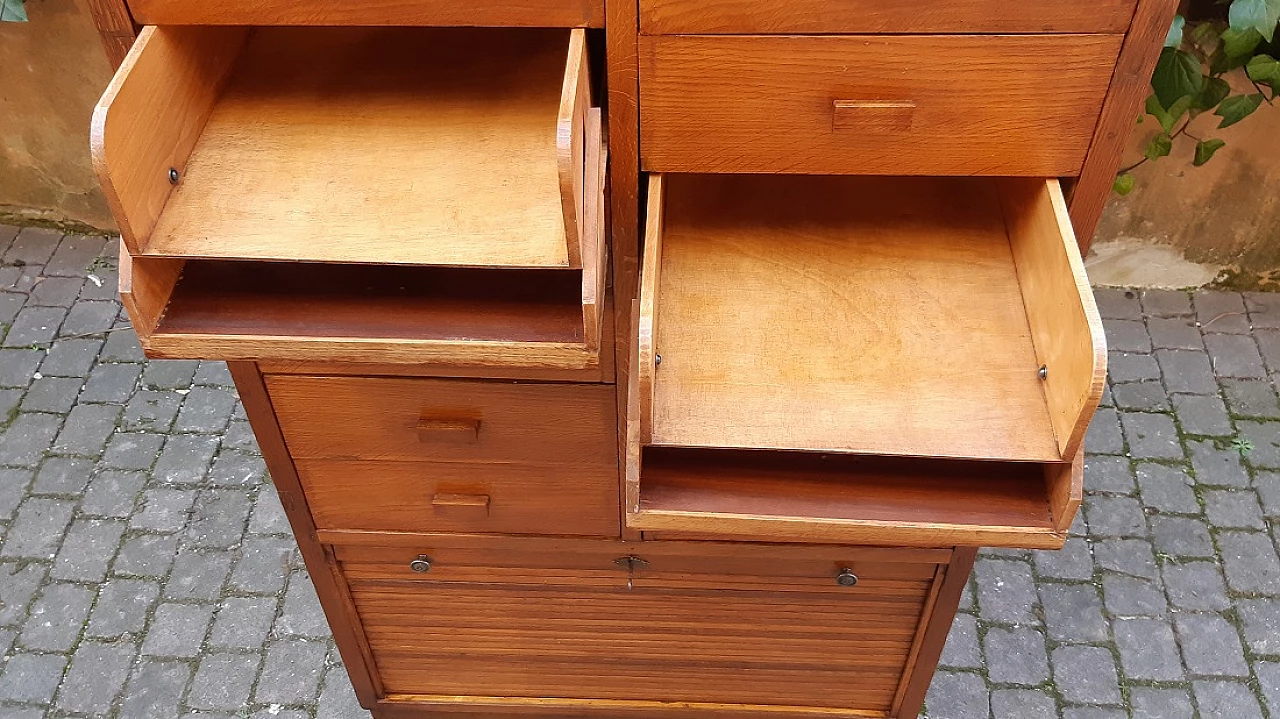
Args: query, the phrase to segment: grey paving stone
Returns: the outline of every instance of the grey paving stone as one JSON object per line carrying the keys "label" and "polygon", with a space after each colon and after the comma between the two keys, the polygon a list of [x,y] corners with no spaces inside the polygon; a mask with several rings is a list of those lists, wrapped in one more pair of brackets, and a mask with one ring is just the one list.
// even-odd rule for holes
{"label": "grey paving stone", "polygon": [[1152,318],[1147,321],[1148,332],[1151,339],[1153,347],[1164,349],[1179,349],[1204,350],[1204,344],[1200,331],[1195,325],[1191,318],[1183,317],[1172,317],[1168,318]]}
{"label": "grey paving stone", "polygon": [[10,421],[15,418],[19,407],[24,397],[23,391],[16,388],[2,388],[0,391],[0,430],[7,426]]}
{"label": "grey paving stone", "polygon": [[1103,323],[1109,348],[1116,351],[1142,353],[1151,351],[1151,342],[1143,322],[1136,320],[1103,319]]}
{"label": "grey paving stone", "polygon": [[1280,331],[1257,331],[1254,336],[1265,362],[1272,373],[1280,372]]}
{"label": "grey paving stone", "polygon": [[18,626],[24,621],[27,608],[47,575],[47,565],[34,562],[0,562],[0,626]]}
{"label": "grey paving stone", "polygon": [[1049,679],[1049,672],[1045,637],[1039,630],[1026,627],[1013,628],[993,627],[987,631],[983,640],[984,655],[989,679],[994,682],[1011,684],[1036,685]]}
{"label": "grey paving stone", "polygon": [[1099,495],[1091,495],[1084,498],[1083,507],[1091,534],[1097,536],[1123,537],[1142,536],[1147,535],[1146,517],[1138,500],[1130,497],[1122,497]]}
{"label": "grey paving stone", "polygon": [[1226,588],[1221,569],[1215,562],[1166,562],[1162,567],[1162,574],[1167,594],[1173,606],[1179,609],[1209,611],[1220,611],[1231,607],[1231,602],[1226,593]]}
{"label": "grey paving stone", "polygon": [[291,563],[291,556],[296,549],[296,543],[292,538],[272,537],[249,537],[242,545],[241,555],[235,566],[230,579],[230,584],[238,590],[248,594],[277,594],[283,587],[284,580]]}
{"label": "grey paving stone", "polygon": [[85,280],[81,278],[45,276],[35,283],[30,292],[27,306],[45,306],[65,308],[71,307],[80,293]]}
{"label": "grey paving stone", "polygon": [[1165,411],[1171,408],[1168,397],[1161,383],[1157,379],[1137,382],[1115,384],[1111,387],[1115,405],[1121,409],[1147,411]]}
{"label": "grey paving stone", "polygon": [[84,492],[92,474],[94,465],[91,460],[69,457],[49,457],[41,465],[32,488],[32,494],[76,495]]}
{"label": "grey paving stone", "polygon": [[78,378],[43,377],[33,381],[22,402],[22,410],[30,412],[44,412],[62,414],[69,412],[75,403],[82,381]]}
{"label": "grey paving stone", "polygon": [[117,303],[108,301],[80,301],[75,304],[66,315],[66,320],[62,323],[61,334],[65,336],[91,334],[105,332],[113,326],[120,308]]}
{"label": "grey paving stone", "polygon": [[177,414],[183,395],[168,391],[139,390],[130,400],[125,410],[121,426],[128,430],[145,430],[159,432],[168,432]]}
{"label": "grey paving stone", "polygon": [[1100,455],[1086,455],[1084,473],[1086,490],[1092,492],[1103,492],[1115,494],[1132,494],[1134,489],[1134,480],[1128,459],[1120,456]]}
{"label": "grey paving stone", "polygon": [[992,715],[996,719],[1057,719],[1057,707],[1054,698],[1044,691],[1027,689],[1004,689],[992,691],[991,696]]}
{"label": "grey paving stone", "polygon": [[106,241],[104,237],[80,235],[66,235],[58,245],[56,250],[45,266],[45,274],[52,275],[84,276],[103,250]]}
{"label": "grey paving stone", "polygon": [[133,663],[136,649],[132,644],[85,642],[77,648],[57,699],[57,706],[59,710],[101,716],[109,712],[126,681]]}
{"label": "grey paving stone", "polygon": [[1239,293],[1233,292],[1200,290],[1192,294],[1197,319],[1205,332],[1230,333],[1246,333],[1250,330],[1243,297]]}
{"label": "grey paving stone", "polygon": [[1054,682],[1064,699],[1071,702],[1094,704],[1118,704],[1121,700],[1119,682],[1113,657],[1110,651],[1104,648],[1087,646],[1061,646],[1053,650]]}
{"label": "grey paving stone", "polygon": [[1196,476],[1196,482],[1201,485],[1216,486],[1245,487],[1249,486],[1249,476],[1241,464],[1239,452],[1233,449],[1219,449],[1210,441],[1192,441],[1187,443],[1191,454],[1192,466]]}
{"label": "grey paving stone", "polygon": [[231,566],[232,558],[229,552],[219,551],[198,553],[194,551],[183,551],[175,558],[173,569],[164,588],[165,598],[182,600],[193,599],[214,600],[221,594],[221,590]]}
{"label": "grey paving stone", "polygon": [[1280,655],[1280,600],[1268,598],[1262,599],[1240,599],[1235,602],[1245,640],[1252,652],[1259,655]]}
{"label": "grey paving stone", "polygon": [[62,233],[56,230],[32,227],[25,227],[20,230],[3,257],[3,263],[8,264],[33,264],[42,265],[49,260],[61,239]]}
{"label": "grey paving stone", "polygon": [[1117,409],[1102,408],[1096,412],[1087,430],[1085,441],[1086,450],[1090,453],[1109,454],[1121,454],[1124,450],[1124,440],[1121,433]]}
{"label": "grey paving stone", "polygon": [[103,452],[106,441],[114,430],[121,413],[121,407],[109,405],[96,405],[87,404],[75,406],[71,411],[53,447],[56,453],[83,456],[98,456]]}
{"label": "grey paving stone", "polygon": [[297,704],[314,700],[318,693],[328,650],[326,642],[297,639],[274,642],[268,649],[260,680],[255,691],[255,701],[266,704]]}
{"label": "grey paving stone", "polygon": [[221,388],[197,386],[191,389],[184,401],[174,426],[174,432],[197,433],[220,433],[225,429],[230,420],[232,409],[235,403],[235,396],[230,392]]}
{"label": "grey paving stone", "polygon": [[130,329],[121,329],[107,333],[105,343],[101,351],[100,357],[102,361],[113,362],[142,362],[145,358],[135,332]]}
{"label": "grey paving stone", "polygon": [[1138,291],[1119,288],[1097,287],[1093,290],[1100,316],[1105,319],[1118,319],[1141,320],[1143,316],[1143,311],[1140,301]]}
{"label": "grey paving stone", "polygon": [[1244,656],[1244,651],[1235,627],[1220,615],[1204,613],[1178,613],[1174,618],[1185,665],[1191,673],[1198,675],[1249,677],[1249,668]]}
{"label": "grey paving stone", "polygon": [[10,326],[3,343],[5,347],[21,348],[48,343],[55,337],[68,312],[64,307],[44,307],[26,306],[17,315]]}
{"label": "grey paving stone", "polygon": [[260,454],[256,439],[248,422],[244,421],[232,421],[222,437],[222,446],[229,449],[239,450],[254,454]]}
{"label": "grey paving stone", "polygon": [[1171,688],[1131,687],[1130,694],[1134,719],[1193,719],[1194,711],[1188,690],[1178,688]]}
{"label": "grey paving stone", "polygon": [[978,674],[942,671],[936,674],[929,688],[926,701],[928,719],[989,719],[991,710],[989,693],[982,678]]}
{"label": "grey paving stone", "polygon": [[1114,383],[1150,380],[1158,380],[1161,376],[1160,368],[1156,358],[1148,354],[1141,354],[1110,351],[1108,357],[1108,378]]}
{"label": "grey paving stone", "polygon": [[263,481],[266,471],[265,464],[260,456],[242,452],[223,450],[214,461],[209,473],[209,481],[216,486],[243,487],[255,486]]}
{"label": "grey paving stone", "polygon": [[229,548],[239,543],[245,531],[251,507],[251,500],[243,491],[210,489],[201,491],[196,501],[185,535],[187,546],[206,548],[212,547]]}
{"label": "grey paving stone", "polygon": [[101,461],[102,466],[115,469],[145,470],[150,468],[155,461],[165,439],[164,435],[136,432],[118,432],[109,441]]}
{"label": "grey paving stone", "polygon": [[254,507],[249,525],[249,532],[253,534],[288,534],[291,530],[277,492],[274,486],[270,484],[264,484],[258,494],[254,503]]}
{"label": "grey paving stone", "polygon": [[971,575],[962,590],[960,601],[958,605],[958,610],[964,612],[976,611],[976,596],[974,588],[975,584]]}
{"label": "grey paving stone", "polygon": [[1136,474],[1142,501],[1146,507],[1167,513],[1200,514],[1201,507],[1193,488],[1193,481],[1184,469],[1167,465],[1145,462],[1137,465]]}
{"label": "grey paving stone", "polygon": [[53,583],[45,587],[41,595],[32,605],[18,641],[24,648],[53,652],[65,652],[72,648],[86,621],[95,595],[94,591],[88,588],[68,583]]}
{"label": "grey paving stone", "polygon": [[40,350],[28,349],[11,349],[5,348],[0,350],[0,387],[17,387],[26,388],[44,357],[44,353]]}
{"label": "grey paving stone", "polygon": [[0,672],[0,700],[48,704],[53,698],[62,677],[67,660],[64,656],[56,654],[44,654],[18,653],[8,658]]}
{"label": "grey paving stone", "polygon": [[54,376],[82,378],[89,374],[104,340],[98,338],[78,338],[76,339],[61,339],[54,341],[39,367],[40,372],[47,376]]}
{"label": "grey paving stone", "polygon": [[215,435],[194,435],[169,435],[163,449],[156,463],[153,475],[158,482],[174,485],[199,484],[203,482],[213,457],[219,447],[219,438]]}
{"label": "grey paving stone", "polygon": [[1244,300],[1250,319],[1252,328],[1280,328],[1280,300],[1274,292],[1245,292]]}
{"label": "grey paving stone", "polygon": [[10,468],[0,468],[0,520],[8,520],[13,516],[33,480],[35,473],[32,469]]}
{"label": "grey paving stone", "polygon": [[1191,518],[1166,516],[1155,516],[1150,519],[1156,552],[1176,557],[1213,557],[1215,551],[1208,527],[1203,521]]}
{"label": "grey paving stone", "polygon": [[35,467],[46,454],[64,419],[59,415],[31,413],[20,413],[0,435],[0,465],[27,467]]}
{"label": "grey paving stone", "polygon": [[1280,594],[1280,560],[1270,539],[1266,534],[1238,531],[1224,531],[1217,535],[1228,586],[1234,591],[1273,595]]}
{"label": "grey paving stone", "polygon": [[187,704],[196,709],[226,709],[237,710],[246,706],[261,657],[256,654],[227,654],[219,653],[205,655],[201,659],[187,697]]}
{"label": "grey paving stone", "polygon": [[1121,664],[1125,676],[1130,679],[1157,681],[1181,681],[1184,675],[1178,648],[1172,628],[1165,620],[1142,618],[1116,620],[1113,626],[1115,641],[1120,654]]}
{"label": "grey paving stone", "polygon": [[[1280,472],[1257,472],[1254,481],[1254,486],[1259,496],[1264,515],[1271,518],[1280,516]],[[3,515],[3,502],[0,500],[0,515]]]}
{"label": "grey paving stone", "polygon": [[1113,615],[1121,617],[1147,616],[1152,617],[1163,616],[1167,611],[1167,601],[1159,585],[1149,579],[1108,574],[1103,577],[1102,583],[1106,609]]}
{"label": "grey paving stone", "polygon": [[202,361],[193,379],[193,384],[200,385],[231,388],[235,385],[225,362],[217,361]]}
{"label": "grey paving stone", "polygon": [[[317,717],[325,717],[325,719],[369,719],[370,713],[360,707],[345,670],[339,666],[330,666],[326,672],[323,688],[319,698]],[[942,714],[934,714],[936,718]]]}
{"label": "grey paving stone", "polygon": [[978,634],[976,618],[969,614],[961,613],[956,615],[951,628],[940,659],[940,665],[946,667],[979,669],[982,665],[982,659],[979,647]]}
{"label": "grey paving stone", "polygon": [[1132,539],[1110,539],[1093,542],[1093,552],[1096,564],[1102,569],[1129,575],[1153,580],[1157,578],[1157,571],[1151,545],[1144,540]]}
{"label": "grey paving stone", "polygon": [[134,363],[98,364],[89,375],[79,399],[84,402],[125,404],[135,392],[142,366]]}
{"label": "grey paving stone", "polygon": [[1205,334],[1204,339],[1214,372],[1218,377],[1265,378],[1267,374],[1259,349],[1252,337],[1246,334],[1239,335],[1227,334]]}
{"label": "grey paving stone", "polygon": [[1177,428],[1169,415],[1161,414],[1122,412],[1120,417],[1131,455],[1137,458],[1152,458],[1179,459],[1183,457],[1183,451],[1178,439]]}
{"label": "grey paving stone", "polygon": [[180,715],[179,704],[191,678],[192,668],[183,662],[144,660],[136,665],[124,693],[121,704],[120,717],[175,717]]}
{"label": "grey paving stone", "polygon": [[105,639],[114,639],[126,634],[131,634],[143,631],[148,614],[159,593],[159,587],[154,581],[143,579],[112,578],[102,585],[86,631],[86,636]]}
{"label": "grey paving stone", "polygon": [[167,576],[177,553],[178,539],[176,535],[136,534],[123,542],[112,566],[112,573],[118,576],[128,576],[162,578]]}
{"label": "grey paving stone", "polygon": [[1040,584],[1040,594],[1048,636],[1059,642],[1101,642],[1108,640],[1108,627],[1102,613],[1102,604],[1097,588],[1089,584],[1059,584],[1046,582]]}
{"label": "grey paving stone", "polygon": [[125,518],[130,516],[140,498],[140,493],[146,478],[143,472],[107,470],[99,473],[92,477],[81,501],[80,510],[83,515]]}
{"label": "grey paving stone", "polygon": [[1247,453],[1246,460],[1252,467],[1272,469],[1280,469],[1280,422],[1274,421],[1239,420],[1237,424],[1239,437],[1247,442],[1251,448]]}
{"label": "grey paving stone", "polygon": [[[278,602],[275,597],[229,597],[222,600],[209,640],[209,645],[214,648],[227,649],[255,649],[261,647],[266,640],[276,614]],[[974,629],[974,652],[976,652],[976,629]]]}
{"label": "grey paving stone", "polygon": [[1207,353],[1187,350],[1169,350],[1161,349],[1154,352],[1167,388],[1172,393],[1201,394],[1217,394],[1218,388]]}
{"label": "grey paving stone", "polygon": [[[0,339],[7,330],[2,326],[11,324],[24,305],[25,296],[21,294],[2,291],[4,286],[0,283]],[[0,268],[1,273],[4,268]]]}
{"label": "grey paving stone", "polygon": [[1280,663],[1265,661],[1256,662],[1254,667],[1260,689],[1271,717],[1280,716]]}
{"label": "grey paving stone", "polygon": [[1206,516],[1210,524],[1219,527],[1266,529],[1257,493],[1250,490],[1213,490],[1204,493]]}
{"label": "grey paving stone", "polygon": [[991,559],[979,559],[975,565],[974,574],[977,580],[978,603],[980,615],[984,620],[1012,624],[1039,624],[1035,610],[1038,603],[1037,593],[1030,565],[1025,562]]}
{"label": "grey paving stone", "polygon": [[84,582],[100,582],[105,578],[108,565],[116,553],[124,530],[124,523],[118,520],[81,518],[75,521],[67,533],[51,570],[53,578]]}
{"label": "grey paving stone", "polygon": [[134,528],[147,529],[155,531],[168,532],[178,531],[185,526],[196,495],[194,490],[162,488],[148,489],[143,492],[140,509],[132,517],[130,526]]}
{"label": "grey paving stone", "polygon": [[186,388],[190,386],[194,375],[199,365],[199,361],[189,360],[163,360],[148,362],[142,376],[142,386],[151,389],[173,390]]}
{"label": "grey paving stone", "polygon": [[275,634],[282,636],[298,636],[312,638],[326,638],[331,634],[312,581],[305,570],[299,570],[290,574],[282,612],[275,624]]}
{"label": "grey paving stone", "polygon": [[1218,717],[1234,719],[1259,719],[1263,717],[1259,703],[1249,687],[1241,683],[1226,681],[1198,681],[1193,683],[1193,689],[1202,717]]}
{"label": "grey paving stone", "polygon": [[1185,432],[1193,435],[1228,436],[1234,432],[1223,400],[1215,395],[1197,395],[1175,394],[1171,396],[1175,413]]}
{"label": "grey paving stone", "polygon": [[1275,389],[1268,380],[1222,379],[1221,383],[1229,406],[1236,416],[1270,419],[1280,418],[1280,406]]}
{"label": "grey paving stone", "polygon": [[1080,537],[1069,537],[1061,550],[1053,551],[1035,551],[1034,558],[1036,572],[1042,577],[1073,580],[1087,580],[1093,577],[1093,558],[1087,542]]}
{"label": "grey paving stone", "polygon": [[1127,712],[1121,709],[1089,706],[1068,706],[1063,709],[1063,719],[1128,719]]}
{"label": "grey paving stone", "polygon": [[214,612],[214,607],[210,605],[163,603],[157,607],[145,640],[142,646],[142,653],[146,655],[192,658],[199,655],[207,631]]}
{"label": "grey paving stone", "polygon": [[0,557],[12,558],[53,559],[74,510],[74,502],[63,499],[30,497],[18,509],[15,520],[0,549]]}

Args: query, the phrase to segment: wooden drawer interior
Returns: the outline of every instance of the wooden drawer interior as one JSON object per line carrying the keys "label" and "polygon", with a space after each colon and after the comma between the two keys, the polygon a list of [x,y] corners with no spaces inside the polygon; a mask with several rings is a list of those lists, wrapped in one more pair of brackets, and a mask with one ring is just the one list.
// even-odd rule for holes
{"label": "wooden drawer interior", "polygon": [[496,28],[331,28],[147,27],[95,110],[92,137],[95,163],[133,265],[124,293],[144,346],[153,356],[336,360],[502,362],[566,368],[594,366],[600,341],[606,275],[603,200],[605,159],[600,112],[592,106],[584,30]]}
{"label": "wooden drawer interior", "polygon": [[193,24],[200,25],[229,24],[343,26],[494,26],[561,27],[604,27],[604,0],[583,0],[576,2],[561,0],[505,0],[501,2],[458,2],[454,0],[379,0],[375,2],[352,2],[348,0],[220,0],[129,0],[129,8],[135,22],[145,25]]}
{"label": "wooden drawer interior", "polygon": [[638,529],[911,544],[1061,545],[1079,502],[1079,451],[1105,376],[1105,340],[1056,180],[1012,178],[924,178],[662,175],[652,181],[641,294],[638,351],[629,421],[627,522]]}

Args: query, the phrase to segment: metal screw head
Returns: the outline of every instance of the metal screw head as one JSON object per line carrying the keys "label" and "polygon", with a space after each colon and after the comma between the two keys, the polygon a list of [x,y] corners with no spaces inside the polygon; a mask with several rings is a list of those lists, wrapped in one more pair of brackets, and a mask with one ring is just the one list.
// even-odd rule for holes
{"label": "metal screw head", "polygon": [[1047,379],[1048,370],[1046,365],[1041,365],[1038,371],[1038,375],[1041,380]]}
{"label": "metal screw head", "polygon": [[432,565],[429,556],[425,555],[418,555],[414,560],[410,562],[409,566],[412,571],[418,573],[425,573],[430,571]]}
{"label": "metal screw head", "polygon": [[859,580],[858,578],[851,569],[846,567],[841,569],[836,578],[836,582],[841,586],[850,587],[855,586]]}
{"label": "metal screw head", "polygon": [[168,177],[170,184],[174,185],[178,184],[180,179],[180,175],[179,171],[175,168],[170,167],[168,171]]}
{"label": "metal screw head", "polygon": [[655,354],[655,365],[660,365],[662,362],[662,358],[660,354]]}

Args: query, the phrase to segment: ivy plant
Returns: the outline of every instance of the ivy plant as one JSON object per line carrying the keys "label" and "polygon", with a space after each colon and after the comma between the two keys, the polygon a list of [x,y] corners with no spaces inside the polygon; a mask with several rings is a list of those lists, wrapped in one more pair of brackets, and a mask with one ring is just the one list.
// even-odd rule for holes
{"label": "ivy plant", "polygon": [[26,22],[28,20],[23,2],[23,0],[0,0],[0,22]]}
{"label": "ivy plant", "polygon": [[[1277,60],[1277,26],[1280,22],[1280,0],[1231,0],[1225,19],[1208,19],[1189,24],[1183,15],[1176,16],[1169,31],[1151,79],[1152,94],[1146,100],[1145,113],[1156,121],[1161,131],[1148,141],[1141,160],[1119,171],[1113,188],[1120,194],[1128,194],[1136,183],[1130,171],[1140,165],[1169,155],[1177,138],[1184,137],[1195,142],[1193,166],[1205,165],[1225,144],[1222,139],[1211,137],[1198,137],[1188,132],[1189,123],[1200,114],[1210,112],[1220,118],[1216,129],[1228,127],[1246,118],[1264,103],[1274,104],[1280,84],[1280,64]],[[1222,75],[1242,67],[1251,87],[1245,92],[1235,92]]]}

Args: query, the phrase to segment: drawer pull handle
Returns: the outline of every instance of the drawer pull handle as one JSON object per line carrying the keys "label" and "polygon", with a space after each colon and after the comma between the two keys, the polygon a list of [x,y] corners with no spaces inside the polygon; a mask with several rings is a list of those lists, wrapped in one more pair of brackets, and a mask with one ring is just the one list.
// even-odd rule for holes
{"label": "drawer pull handle", "polygon": [[432,507],[439,509],[482,509],[487,515],[490,503],[489,495],[473,494],[443,493],[436,493],[432,499]]}
{"label": "drawer pull handle", "polygon": [[910,130],[916,105],[910,101],[833,100],[832,132],[843,131],[900,132]]}
{"label": "drawer pull handle", "polygon": [[477,441],[481,423],[480,419],[446,419],[422,417],[418,420],[417,429],[420,442],[446,441],[460,443],[473,443]]}
{"label": "drawer pull handle", "polygon": [[423,554],[418,556],[409,563],[409,568],[416,573],[424,573],[429,572],[432,567],[432,562],[428,555]]}
{"label": "drawer pull handle", "polygon": [[842,568],[836,577],[836,583],[841,586],[848,587],[852,587],[858,584],[859,580],[858,576],[848,567]]}

